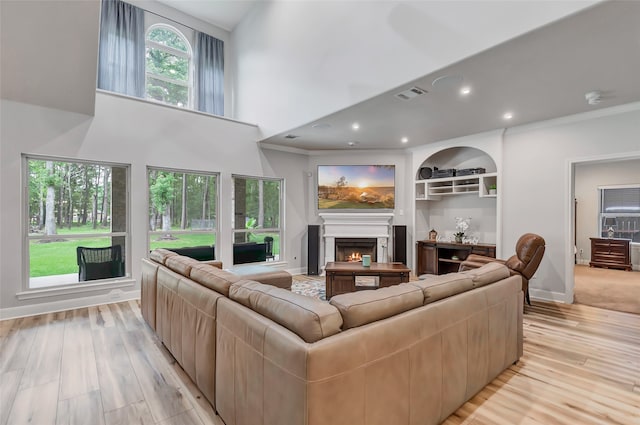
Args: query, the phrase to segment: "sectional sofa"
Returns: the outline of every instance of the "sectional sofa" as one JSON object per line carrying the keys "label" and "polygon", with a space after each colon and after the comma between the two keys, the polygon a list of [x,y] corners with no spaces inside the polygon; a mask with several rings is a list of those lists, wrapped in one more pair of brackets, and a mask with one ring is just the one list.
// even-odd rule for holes
{"label": "sectional sofa", "polygon": [[212,405],[226,425],[301,425],[438,424],[522,356],[522,314],[523,300],[520,276],[511,276],[504,265],[494,263],[464,272],[438,276],[373,291],[362,291],[334,296],[329,303],[293,293],[286,289],[244,278],[206,264],[162,250],[155,250],[143,264],[142,287],[142,308],[144,318]]}

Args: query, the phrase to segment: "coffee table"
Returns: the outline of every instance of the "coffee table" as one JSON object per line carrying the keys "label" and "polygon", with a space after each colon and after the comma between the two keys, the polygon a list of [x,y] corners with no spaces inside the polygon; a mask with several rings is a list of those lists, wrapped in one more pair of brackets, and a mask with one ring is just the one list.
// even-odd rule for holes
{"label": "coffee table", "polygon": [[[409,281],[409,275],[411,270],[405,265],[400,263],[378,263],[372,262],[369,267],[364,267],[361,262],[330,262],[325,265],[326,279],[326,297],[328,299],[335,295],[352,292],[363,289],[376,289],[382,287],[390,286]],[[359,285],[360,281],[366,281],[367,284]]]}

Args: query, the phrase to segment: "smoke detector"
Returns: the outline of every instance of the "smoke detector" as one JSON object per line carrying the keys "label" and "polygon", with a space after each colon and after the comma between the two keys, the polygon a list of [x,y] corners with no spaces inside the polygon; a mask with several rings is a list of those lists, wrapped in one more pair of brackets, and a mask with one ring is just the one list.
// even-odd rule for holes
{"label": "smoke detector", "polygon": [[407,101],[408,101],[418,96],[423,95],[428,92],[427,91],[418,87],[414,86],[409,89],[399,93],[395,94],[394,96],[402,100]]}
{"label": "smoke detector", "polygon": [[602,100],[602,92],[597,90],[593,91],[592,91],[585,94],[585,98],[588,104],[591,105],[595,105],[599,104]]}

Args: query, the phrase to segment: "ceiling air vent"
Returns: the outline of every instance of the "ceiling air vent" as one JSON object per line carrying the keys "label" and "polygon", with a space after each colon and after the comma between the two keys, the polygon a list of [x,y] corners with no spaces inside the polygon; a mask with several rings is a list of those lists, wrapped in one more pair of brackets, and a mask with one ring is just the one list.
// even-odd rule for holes
{"label": "ceiling air vent", "polygon": [[292,134],[287,134],[286,136],[285,134],[285,139],[294,139],[299,137],[299,136]]}
{"label": "ceiling air vent", "polygon": [[407,101],[424,94],[428,92],[427,91],[415,86],[409,89],[402,92],[396,94],[395,97],[399,98],[399,99]]}

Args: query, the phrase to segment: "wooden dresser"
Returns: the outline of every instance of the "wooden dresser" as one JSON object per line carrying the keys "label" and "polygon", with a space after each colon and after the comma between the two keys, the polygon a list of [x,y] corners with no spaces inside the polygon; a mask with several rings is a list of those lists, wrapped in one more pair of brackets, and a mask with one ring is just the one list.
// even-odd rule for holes
{"label": "wooden dresser", "polygon": [[603,238],[590,238],[591,242],[591,256],[590,267],[621,268],[631,272],[632,268],[630,258],[630,239]]}

